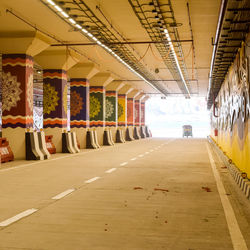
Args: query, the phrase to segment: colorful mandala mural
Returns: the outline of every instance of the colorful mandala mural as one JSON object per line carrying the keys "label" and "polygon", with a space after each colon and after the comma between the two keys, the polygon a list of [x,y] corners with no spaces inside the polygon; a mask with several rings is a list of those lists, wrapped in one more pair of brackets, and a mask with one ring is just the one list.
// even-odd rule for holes
{"label": "colorful mandala mural", "polygon": [[75,91],[72,91],[71,93],[70,110],[72,116],[77,116],[75,115],[79,114],[83,107],[83,99],[80,95],[80,94]]}
{"label": "colorful mandala mural", "polygon": [[111,117],[114,111],[114,107],[111,101],[110,101],[106,99],[106,106],[105,104],[106,111],[105,118],[107,119]]}
{"label": "colorful mandala mural", "polygon": [[55,89],[55,87],[54,87],[49,84],[44,84],[43,87],[43,99],[44,99],[43,103],[44,107],[43,105],[44,114],[49,114],[53,111],[55,111],[57,106],[58,106],[58,99],[59,101],[58,93]]}
{"label": "colorful mandala mural", "polygon": [[93,118],[98,115],[101,110],[101,105],[99,101],[96,97],[92,96],[90,96],[90,118]]}
{"label": "colorful mandala mural", "polygon": [[32,112],[33,108],[33,74],[30,74],[30,76],[28,78],[26,93],[27,100],[29,108]]}
{"label": "colorful mandala mural", "polygon": [[65,113],[66,115],[67,113],[67,100],[68,88],[67,84],[66,84],[63,91],[63,105]]}
{"label": "colorful mandala mural", "polygon": [[20,99],[20,95],[22,92],[22,90],[20,88],[21,83],[17,81],[17,77],[16,76],[12,76],[10,72],[6,73],[3,72],[2,75],[2,82],[3,80],[2,89],[2,98],[3,102],[2,107],[2,112],[6,111],[10,111],[11,109],[12,108],[17,106],[17,103]]}
{"label": "colorful mandala mural", "polygon": [[123,107],[119,102],[118,105],[118,118],[119,118],[123,115],[124,111]]}

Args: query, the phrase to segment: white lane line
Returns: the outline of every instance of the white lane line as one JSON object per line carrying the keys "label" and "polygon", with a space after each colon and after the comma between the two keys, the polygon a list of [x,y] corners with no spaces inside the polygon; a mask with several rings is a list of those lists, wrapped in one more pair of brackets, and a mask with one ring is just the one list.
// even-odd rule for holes
{"label": "white lane line", "polygon": [[210,149],[207,143],[206,145],[207,149],[211,167],[216,181],[217,188],[219,193],[227,223],[231,238],[234,250],[246,250],[248,249],[244,238],[239,227],[234,211],[226,193],[224,186],[219,173],[217,169]]}
{"label": "white lane line", "polygon": [[112,168],[104,172],[107,173],[111,173],[116,170],[118,169],[116,168]]}
{"label": "white lane line", "polygon": [[101,177],[95,177],[90,179],[86,181],[84,182],[86,183],[90,183],[95,181],[99,179]]}
{"label": "white lane line", "polygon": [[14,216],[4,221],[0,222],[0,227],[4,227],[9,225],[19,220],[32,214],[37,211],[39,210],[37,209],[32,208],[32,209],[25,210],[25,211]]}
{"label": "white lane line", "polygon": [[124,166],[128,164],[128,162],[124,162],[120,164],[120,166]]}
{"label": "white lane line", "polygon": [[150,152],[153,152],[155,150],[151,149]]}
{"label": "white lane line", "polygon": [[144,157],[144,154],[140,154],[140,155],[137,156],[139,157]]}
{"label": "white lane line", "polygon": [[75,191],[75,189],[69,189],[51,198],[54,200],[58,200],[62,198]]}
{"label": "white lane line", "polygon": [[[145,154],[149,154],[148,150],[146,153],[145,151]],[[151,152],[152,152],[152,151],[151,150]]]}
{"label": "white lane line", "polygon": [[132,161],[134,161],[138,158],[135,157],[130,159]]}

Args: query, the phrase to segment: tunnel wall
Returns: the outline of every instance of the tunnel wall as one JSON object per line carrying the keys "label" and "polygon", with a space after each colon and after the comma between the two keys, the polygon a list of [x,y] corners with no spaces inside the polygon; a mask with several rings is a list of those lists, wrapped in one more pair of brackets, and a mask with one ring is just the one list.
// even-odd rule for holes
{"label": "tunnel wall", "polygon": [[[242,43],[242,46],[239,50],[236,57],[229,70],[222,85],[219,93],[216,99],[217,107],[214,113],[213,106],[211,110],[211,136],[221,149],[233,162],[241,171],[247,173],[249,179],[250,177],[250,121],[249,123],[250,115],[249,116],[250,108],[249,86],[250,50],[250,35],[247,36],[246,43]],[[216,128],[218,130],[218,134],[216,137],[215,132]]]}

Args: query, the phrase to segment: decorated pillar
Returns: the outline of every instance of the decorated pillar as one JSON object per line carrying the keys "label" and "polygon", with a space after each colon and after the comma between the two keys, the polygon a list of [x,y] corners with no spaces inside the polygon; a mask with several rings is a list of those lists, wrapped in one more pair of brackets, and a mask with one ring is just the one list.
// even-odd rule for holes
{"label": "decorated pillar", "polygon": [[1,36],[0,42],[1,52],[3,53],[2,58],[2,136],[6,137],[14,154],[15,159],[25,159],[25,131],[30,128],[33,128],[33,66],[34,62],[33,57],[49,46],[49,40],[38,32],[34,31],[28,34],[24,37],[17,37],[15,33],[8,33],[8,37]]}
{"label": "decorated pillar", "polygon": [[99,72],[98,71],[93,64],[89,63],[78,63],[69,70],[70,82],[70,127],[71,131],[76,133],[77,138],[81,148],[86,148],[86,132],[89,127],[89,79]]}
{"label": "decorated pillar", "polygon": [[15,158],[25,158],[25,129],[32,128],[33,126],[33,59],[31,56],[24,54],[3,54],[2,57],[2,104],[2,117],[3,137],[7,137],[9,141],[14,154]]}
{"label": "decorated pillar", "polygon": [[115,136],[118,123],[118,92],[124,85],[123,81],[115,80],[106,86],[106,95],[105,114],[105,121],[106,127],[110,127],[113,140],[114,142],[115,140]]}
{"label": "decorated pillar", "polygon": [[62,132],[67,131],[67,105],[68,87],[67,80],[68,82],[67,70],[77,63],[78,59],[77,55],[71,52],[69,56],[67,49],[57,51],[47,51],[42,53],[35,57],[35,59],[43,68],[43,109],[44,117],[43,124],[44,130],[46,135],[53,135],[53,142],[56,148],[56,152],[62,152]]}
{"label": "decorated pillar", "polygon": [[127,125],[130,127],[134,126],[135,116],[135,99],[140,93],[140,91],[136,90],[134,90],[130,92],[127,96]]}
{"label": "decorated pillar", "polygon": [[140,134],[141,118],[141,101],[144,97],[145,95],[142,93],[138,95],[135,99],[136,99],[135,102],[135,127],[137,128],[135,128],[140,136],[141,132]]}
{"label": "decorated pillar", "polygon": [[130,85],[126,84],[126,85],[122,87],[119,91],[118,98],[118,126],[122,127],[126,127],[127,125],[127,96],[133,89]]}
{"label": "decorated pillar", "polygon": [[90,127],[96,130],[97,131],[97,135],[98,141],[100,145],[103,145],[103,136],[105,125],[105,112],[106,104],[105,106],[106,101],[105,92],[105,86],[109,84],[113,79],[110,74],[104,73],[99,73],[90,79],[90,101],[89,99],[90,105],[89,115],[90,119]]}

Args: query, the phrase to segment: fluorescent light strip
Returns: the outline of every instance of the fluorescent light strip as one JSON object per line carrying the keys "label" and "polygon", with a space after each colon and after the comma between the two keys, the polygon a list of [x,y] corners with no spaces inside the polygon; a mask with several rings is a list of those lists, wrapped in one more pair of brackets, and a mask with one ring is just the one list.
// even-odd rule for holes
{"label": "fluorescent light strip", "polygon": [[55,6],[55,3],[51,0],[47,0],[47,2],[53,6]]}
{"label": "fluorescent light strip", "polygon": [[[124,60],[108,47],[100,42],[97,38],[90,33],[84,28],[82,28],[82,26],[78,24],[77,23],[74,19],[70,18],[66,20],[70,22],[73,24],[78,28],[81,30],[88,36],[92,39],[97,42],[97,44],[104,48],[115,57],[129,69],[139,77],[147,83],[153,88],[158,91],[159,91],[154,85],[147,80],[140,74],[124,61]],[[60,12],[65,18],[68,18],[70,16],[65,12],[51,0],[46,0],[50,5],[54,6],[54,8]]]}
{"label": "fluorescent light strip", "polygon": [[181,69],[179,63],[176,53],[171,40],[169,33],[167,29],[164,29],[164,32],[166,36],[170,46],[171,52],[173,53],[176,64],[182,80],[187,91],[190,97],[190,93],[188,87],[187,89],[187,85]]}

